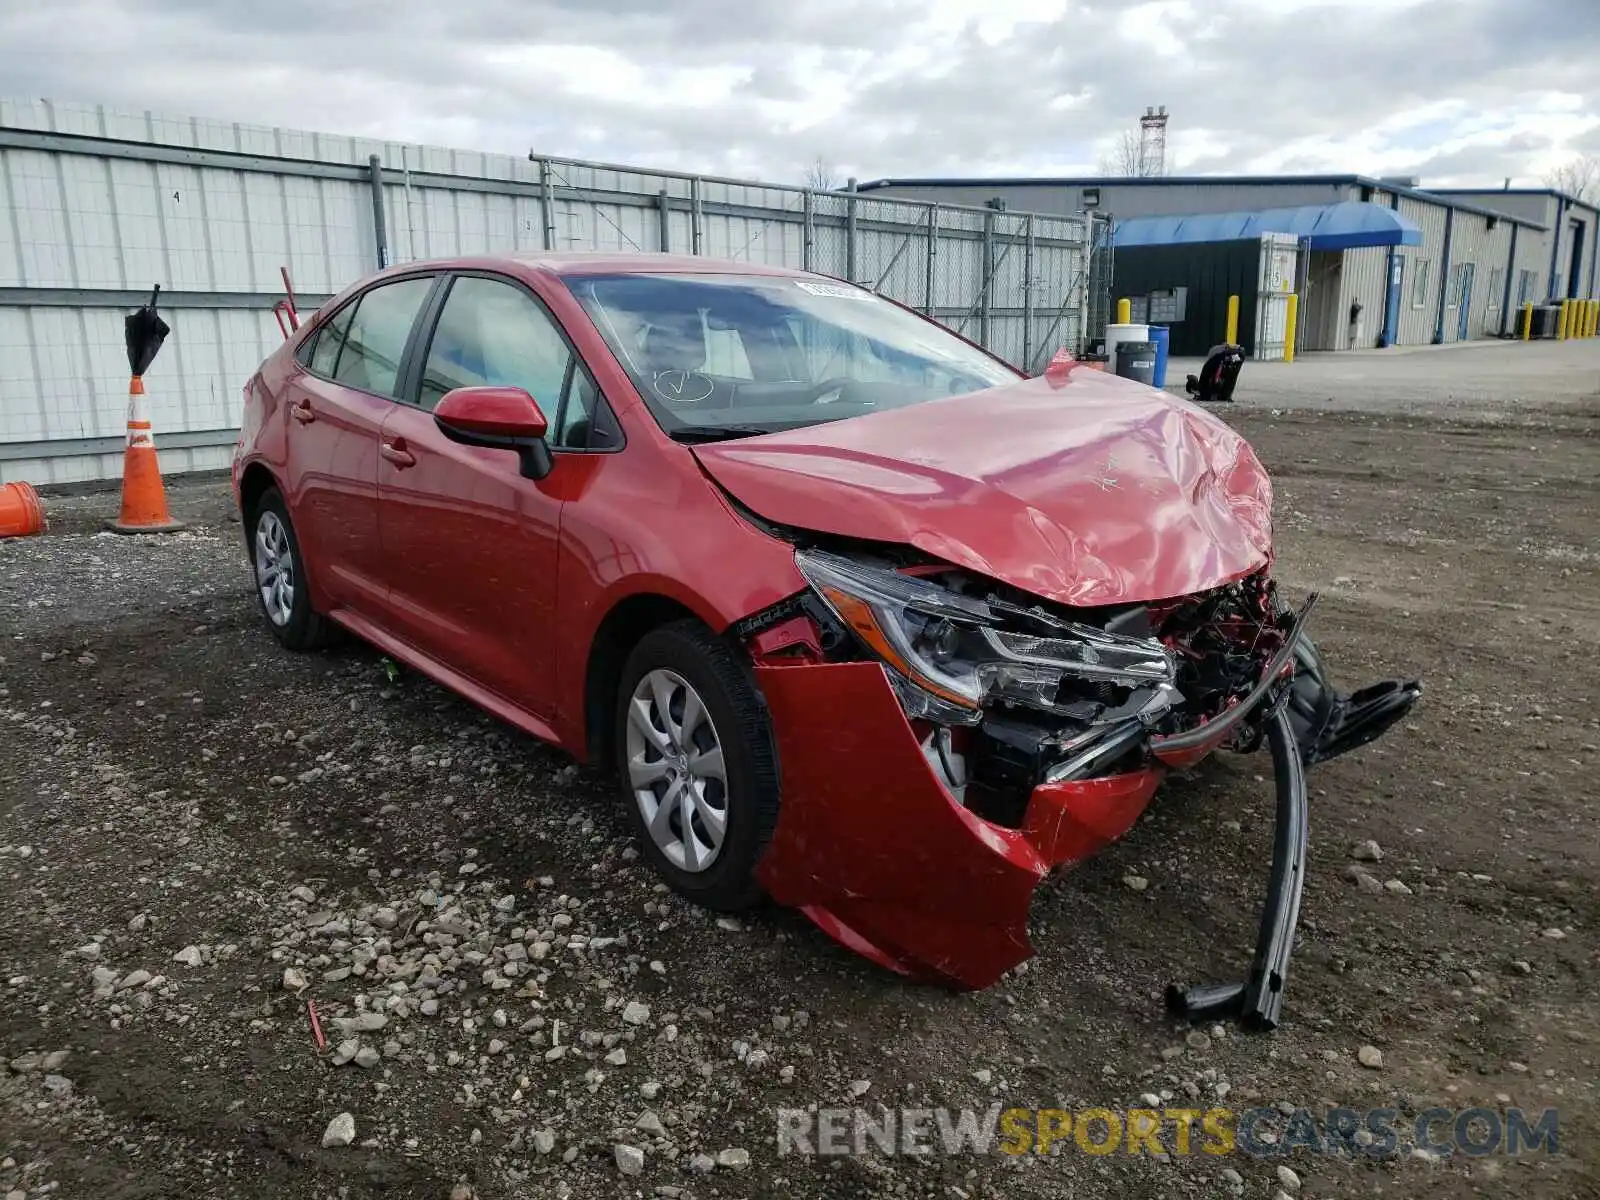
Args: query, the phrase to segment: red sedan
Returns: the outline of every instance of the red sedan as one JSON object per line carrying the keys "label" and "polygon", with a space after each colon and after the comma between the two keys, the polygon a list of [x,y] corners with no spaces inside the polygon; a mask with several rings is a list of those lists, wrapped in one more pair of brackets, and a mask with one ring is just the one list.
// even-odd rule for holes
{"label": "red sedan", "polygon": [[284,646],[306,650],[340,626],[578,759],[614,765],[642,848],[671,887],[709,907],[734,910],[766,895],[802,909],[832,936],[894,970],[980,988],[1028,955],[1025,923],[1032,889],[1051,870],[1089,855],[1135,822],[1168,765],[1191,763],[1222,745],[1249,750],[1281,727],[1294,733],[1294,769],[1374,737],[1411,704],[1416,686],[1388,683],[1347,698],[1328,688],[1302,628],[1272,588],[1271,485],[1245,441],[1193,404],[1063,359],[1033,380],[930,320],[868,290],[801,272],[693,257],[552,255],[409,264],[368,278],[328,303],[249,380],[233,479],[264,615]]}

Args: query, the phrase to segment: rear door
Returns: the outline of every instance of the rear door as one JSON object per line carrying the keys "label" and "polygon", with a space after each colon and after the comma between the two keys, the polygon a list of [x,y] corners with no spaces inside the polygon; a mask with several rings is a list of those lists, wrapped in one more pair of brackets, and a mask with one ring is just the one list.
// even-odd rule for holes
{"label": "rear door", "polygon": [[377,498],[379,432],[394,403],[404,351],[438,276],[425,274],[382,283],[356,296],[320,328],[300,361],[305,370],[292,375],[287,399],[286,478],[291,515],[323,602],[331,607],[349,607],[374,617],[381,616],[386,588],[380,563]]}
{"label": "rear door", "polygon": [[[384,422],[378,472],[381,538],[391,613],[402,637],[441,663],[535,714],[550,714],[554,701],[554,626],[561,503],[581,465],[572,453],[621,445],[613,422],[555,320],[529,289],[507,277],[464,273],[451,280],[431,332],[420,343],[409,393]],[[440,434],[430,414],[443,395],[452,388],[488,384],[519,386],[532,395],[548,419],[555,467],[542,481],[523,478],[515,453],[458,445]]]}

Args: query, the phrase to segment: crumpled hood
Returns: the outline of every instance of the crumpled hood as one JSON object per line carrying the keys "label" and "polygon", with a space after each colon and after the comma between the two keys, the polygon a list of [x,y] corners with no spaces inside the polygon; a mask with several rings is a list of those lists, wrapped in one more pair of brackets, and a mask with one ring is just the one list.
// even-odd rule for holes
{"label": "crumpled hood", "polygon": [[1226,425],[1186,400],[1076,364],[1064,371],[979,392],[786,432],[693,448],[706,472],[751,511],[776,523],[840,536],[911,545],[929,554],[1065,605],[1096,606],[1176,597],[1226,584],[1266,564],[1271,558],[1271,485],[1248,443]]}

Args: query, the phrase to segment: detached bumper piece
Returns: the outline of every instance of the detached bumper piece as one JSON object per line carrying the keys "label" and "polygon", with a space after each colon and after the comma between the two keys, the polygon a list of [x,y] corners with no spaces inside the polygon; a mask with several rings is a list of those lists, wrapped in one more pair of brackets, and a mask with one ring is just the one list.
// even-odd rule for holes
{"label": "detached bumper piece", "polygon": [[1422,693],[1421,681],[1388,680],[1369,685],[1347,696],[1338,692],[1329,679],[1319,652],[1312,643],[1303,640],[1296,649],[1295,678],[1287,709],[1306,765],[1326,761],[1374,741],[1408,713]]}
{"label": "detached bumper piece", "polygon": [[1284,992],[1303,889],[1308,833],[1308,805],[1302,757],[1290,717],[1282,708],[1268,721],[1267,738],[1274,767],[1276,810],[1273,853],[1266,904],[1263,910],[1255,953],[1247,979],[1242,983],[1168,987],[1167,1009],[1193,1022],[1232,1016],[1253,1029],[1274,1030],[1280,1022]]}

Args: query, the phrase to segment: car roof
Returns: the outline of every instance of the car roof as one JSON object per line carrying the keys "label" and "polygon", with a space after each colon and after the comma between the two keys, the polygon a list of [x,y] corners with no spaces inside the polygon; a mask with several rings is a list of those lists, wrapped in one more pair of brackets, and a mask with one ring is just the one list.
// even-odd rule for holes
{"label": "car roof", "polygon": [[503,255],[477,256],[405,264],[410,269],[426,266],[461,269],[522,268],[560,276],[590,274],[738,274],[789,277],[805,277],[812,274],[779,265],[696,256],[655,253],[529,251]]}

